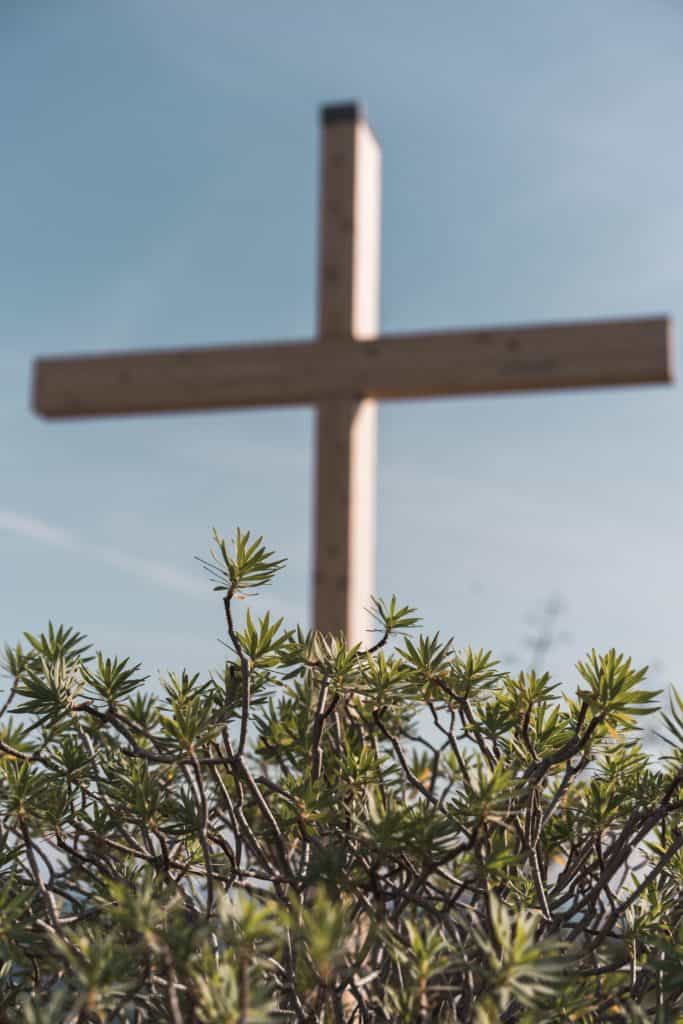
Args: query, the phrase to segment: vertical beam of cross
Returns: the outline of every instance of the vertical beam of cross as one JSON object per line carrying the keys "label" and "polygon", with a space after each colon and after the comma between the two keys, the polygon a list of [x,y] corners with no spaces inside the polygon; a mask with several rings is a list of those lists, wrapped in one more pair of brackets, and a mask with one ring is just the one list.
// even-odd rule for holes
{"label": "vertical beam of cross", "polygon": [[[317,411],[314,602],[313,617],[316,628],[325,632],[344,630],[351,643],[365,640],[369,621],[366,609],[374,587],[377,421],[377,401],[359,396],[322,401]],[[328,347],[373,342],[379,331],[381,167],[380,147],[358,106],[325,107],[322,116],[322,137],[318,329],[319,341]]]}

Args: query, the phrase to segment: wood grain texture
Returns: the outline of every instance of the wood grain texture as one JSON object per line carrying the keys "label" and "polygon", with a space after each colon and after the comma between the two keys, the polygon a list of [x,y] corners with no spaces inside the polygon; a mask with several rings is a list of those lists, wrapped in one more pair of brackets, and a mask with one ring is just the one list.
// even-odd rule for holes
{"label": "wood grain texture", "polygon": [[674,374],[671,320],[661,317],[637,319],[388,335],[371,344],[352,343],[351,337],[331,343],[290,343],[42,359],[34,365],[33,408],[46,417],[70,417],[310,403],[339,398],[413,399],[423,397],[563,388],[600,387],[672,381]]}

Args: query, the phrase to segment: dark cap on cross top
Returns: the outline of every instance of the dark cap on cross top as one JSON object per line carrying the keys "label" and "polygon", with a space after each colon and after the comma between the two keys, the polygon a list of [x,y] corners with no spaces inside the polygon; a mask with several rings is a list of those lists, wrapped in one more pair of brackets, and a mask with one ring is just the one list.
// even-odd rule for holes
{"label": "dark cap on cross top", "polygon": [[323,124],[330,124],[341,121],[359,121],[367,119],[362,104],[355,101],[349,101],[335,104],[324,105],[321,109],[321,117]]}

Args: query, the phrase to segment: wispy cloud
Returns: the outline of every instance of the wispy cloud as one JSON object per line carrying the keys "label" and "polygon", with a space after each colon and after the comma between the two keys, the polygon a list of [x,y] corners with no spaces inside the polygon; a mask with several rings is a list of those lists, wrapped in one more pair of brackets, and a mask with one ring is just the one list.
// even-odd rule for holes
{"label": "wispy cloud", "polygon": [[193,596],[206,596],[208,592],[206,585],[166,564],[129,554],[108,546],[92,543],[61,527],[5,508],[0,508],[0,530],[52,547],[76,553],[135,576],[147,582]]}

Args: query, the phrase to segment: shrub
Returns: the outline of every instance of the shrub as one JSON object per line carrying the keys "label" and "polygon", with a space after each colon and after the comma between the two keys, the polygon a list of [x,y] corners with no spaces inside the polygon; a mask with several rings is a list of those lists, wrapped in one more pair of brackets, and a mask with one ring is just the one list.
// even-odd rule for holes
{"label": "shrub", "polygon": [[228,1024],[267,1022],[444,1022],[675,1021],[683,1011],[683,799],[683,704],[675,694],[663,722],[668,744],[656,758],[638,740],[640,718],[657,710],[657,695],[644,687],[645,673],[613,650],[578,663],[579,689],[565,696],[546,674],[509,674],[485,651],[460,650],[437,636],[407,636],[418,622],[412,609],[375,601],[379,637],[370,649],[347,648],[342,637],[285,630],[281,621],[235,621],[235,599],[271,582],[283,562],[239,530],[232,548],[217,536],[208,568],[224,605],[229,656],[222,669],[204,679],[185,671],[167,676],[159,696],[145,690],[139,666],[98,653],[73,629],[51,627],[4,652],[11,683],[0,721],[0,1022]]}

